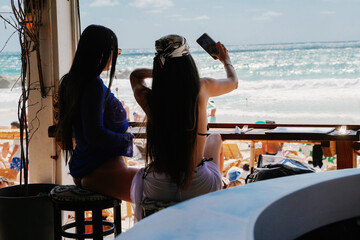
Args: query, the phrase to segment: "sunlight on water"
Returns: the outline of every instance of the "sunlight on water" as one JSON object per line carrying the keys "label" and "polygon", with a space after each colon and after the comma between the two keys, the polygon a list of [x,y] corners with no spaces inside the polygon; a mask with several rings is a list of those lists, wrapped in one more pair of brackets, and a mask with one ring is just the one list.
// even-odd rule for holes
{"label": "sunlight on water", "polygon": [[[330,123],[359,124],[360,120],[360,78],[360,41],[351,42],[303,43],[229,46],[228,50],[239,79],[239,85],[238,89],[226,95],[213,98],[217,108],[216,117],[218,122],[255,122],[259,120],[273,120],[280,123]],[[128,78],[132,70],[141,67],[151,68],[155,51],[151,49],[124,49],[122,55],[118,58],[116,79],[113,84],[112,90],[120,100],[124,100],[129,107],[131,112],[141,112],[140,108],[135,102]],[[226,76],[223,66],[218,61],[214,61],[210,56],[197,46],[189,46],[201,75],[215,78],[222,78]],[[19,54],[9,53],[1,53],[0,58],[0,76],[14,76],[19,75],[21,68]],[[7,92],[1,88],[0,112],[2,116],[10,111],[16,113],[18,91]],[[9,124],[0,119],[0,126]]]}

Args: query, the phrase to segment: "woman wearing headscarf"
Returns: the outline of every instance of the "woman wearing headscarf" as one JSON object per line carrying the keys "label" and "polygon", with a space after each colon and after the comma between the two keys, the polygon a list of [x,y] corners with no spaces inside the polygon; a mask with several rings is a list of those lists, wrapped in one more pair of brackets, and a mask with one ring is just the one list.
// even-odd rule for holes
{"label": "woman wearing headscarf", "polygon": [[[153,69],[137,69],[130,74],[130,79],[135,98],[138,103],[147,115],[147,129],[146,166],[137,173],[132,183],[131,194],[132,200],[135,204],[135,216],[138,221],[143,217],[139,204],[146,198],[157,200],[179,202],[190,198],[221,189],[222,185],[221,171],[223,166],[222,147],[222,140],[219,134],[207,135],[207,104],[209,98],[227,93],[237,88],[238,80],[226,48],[219,41],[216,45],[218,52],[217,57],[223,65],[227,76],[222,79],[215,79],[207,77],[200,78],[194,61],[190,53],[186,39],[178,35],[168,35],[155,41],[156,55],[153,62]],[[147,87],[145,82],[146,78],[152,78],[152,88]]]}

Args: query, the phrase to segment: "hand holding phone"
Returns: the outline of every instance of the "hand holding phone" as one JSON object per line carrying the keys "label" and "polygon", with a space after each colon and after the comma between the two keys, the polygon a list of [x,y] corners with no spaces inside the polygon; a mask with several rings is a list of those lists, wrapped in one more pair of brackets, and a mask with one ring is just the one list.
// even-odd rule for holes
{"label": "hand holding phone", "polygon": [[218,54],[218,50],[216,46],[216,43],[208,34],[204,33],[204,34],[200,36],[197,40],[197,43],[212,57],[216,60],[217,58],[216,54]]}

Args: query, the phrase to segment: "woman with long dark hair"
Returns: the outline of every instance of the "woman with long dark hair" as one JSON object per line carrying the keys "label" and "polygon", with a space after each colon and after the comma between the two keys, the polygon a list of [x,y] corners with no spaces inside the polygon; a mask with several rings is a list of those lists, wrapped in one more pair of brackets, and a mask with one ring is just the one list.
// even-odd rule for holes
{"label": "woman with long dark hair", "polygon": [[[116,60],[121,51],[118,47],[117,38],[113,31],[105,27],[97,25],[90,25],[83,32],[80,38],[74,59],[70,70],[61,80],[59,91],[59,122],[57,134],[61,140],[63,148],[70,159],[69,164],[70,173],[74,179],[75,184],[84,188],[115,197],[119,199],[130,201],[130,188],[132,179],[137,169],[127,167],[124,160],[124,156],[133,156],[133,135],[126,132],[129,124],[126,118],[126,113],[120,101],[111,93],[110,89],[115,71]],[[104,71],[110,70],[109,84],[107,88],[99,76]],[[73,142],[75,137],[75,149]]]}
{"label": "woman with long dark hair", "polygon": [[[223,79],[200,78],[194,61],[191,55],[185,38],[177,35],[168,35],[156,41],[156,54],[153,64],[153,69],[138,69],[132,72],[130,79],[136,100],[147,115],[147,135],[146,160],[147,166],[136,174],[132,184],[131,197],[136,206],[135,215],[138,220],[142,218],[140,208],[137,207],[144,198],[149,198],[154,200],[171,201],[179,202],[202,194],[221,189],[222,183],[221,173],[223,165],[223,160],[221,156],[222,140],[220,134],[213,134],[207,137],[207,114],[206,109],[209,98],[227,93],[237,88],[238,80],[226,49],[219,41],[217,44],[218,58],[224,65],[227,77]],[[148,88],[145,82],[145,78],[152,78],[152,87]]]}

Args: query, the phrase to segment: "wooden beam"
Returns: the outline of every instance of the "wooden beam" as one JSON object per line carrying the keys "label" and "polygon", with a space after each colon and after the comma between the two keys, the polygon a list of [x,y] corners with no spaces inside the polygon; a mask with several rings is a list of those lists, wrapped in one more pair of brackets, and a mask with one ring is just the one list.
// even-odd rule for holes
{"label": "wooden beam", "polygon": [[337,141],[336,145],[337,161],[337,169],[354,168],[358,167],[357,166],[356,155],[355,153],[352,144],[354,143],[351,141]]}

